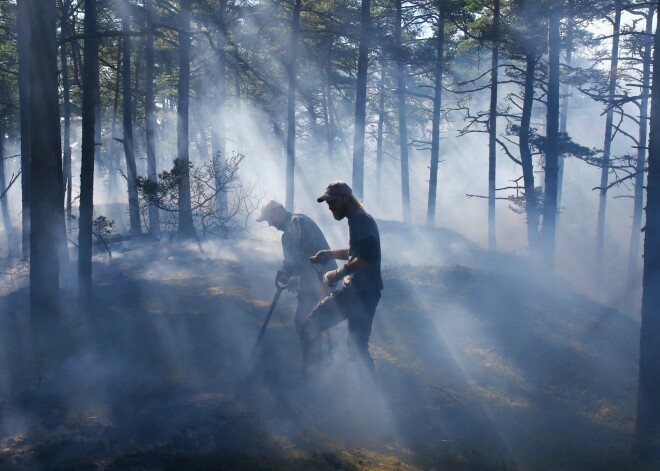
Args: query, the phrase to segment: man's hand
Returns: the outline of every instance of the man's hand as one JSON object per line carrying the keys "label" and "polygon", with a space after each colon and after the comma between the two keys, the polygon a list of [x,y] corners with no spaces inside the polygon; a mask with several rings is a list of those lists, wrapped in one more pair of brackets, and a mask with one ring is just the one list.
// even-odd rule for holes
{"label": "man's hand", "polygon": [[282,269],[277,272],[276,277],[276,284],[283,286],[287,286],[290,278],[290,274],[285,270]]}
{"label": "man's hand", "polygon": [[317,254],[311,257],[310,258],[311,263],[316,264],[320,264],[324,265],[328,263],[329,261],[333,259],[332,252],[331,250],[322,250],[318,252],[317,253]]}
{"label": "man's hand", "polygon": [[288,280],[288,282],[286,286],[287,290],[292,293],[296,293],[301,290],[300,289],[300,284],[301,278],[298,276],[291,276]]}
{"label": "man's hand", "polygon": [[345,266],[340,267],[340,268],[326,272],[323,277],[323,280],[328,286],[333,287],[342,279],[348,274],[346,270]]}

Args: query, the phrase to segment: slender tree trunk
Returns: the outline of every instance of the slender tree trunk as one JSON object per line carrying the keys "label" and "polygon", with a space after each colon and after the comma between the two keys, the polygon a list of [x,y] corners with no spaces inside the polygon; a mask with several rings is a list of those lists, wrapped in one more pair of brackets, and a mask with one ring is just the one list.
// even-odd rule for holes
{"label": "slender tree trunk", "polygon": [[[648,125],[648,110],[650,90],[652,43],[650,39],[644,49],[642,82],[639,125],[639,134],[636,165],[636,174],[634,182],[634,197],[633,218],[628,265],[628,278],[632,281],[636,276],[638,264],[644,194],[643,190],[646,160]],[[651,37],[653,30],[653,19],[655,12],[655,5],[648,8],[646,23],[646,34]]]}
{"label": "slender tree trunk", "polygon": [[30,17],[27,4],[28,0],[18,0],[17,7],[17,34],[19,71],[18,76],[21,146],[21,167],[22,209],[21,213],[22,219],[22,255],[24,259],[28,259],[30,255],[30,245],[31,203],[30,199],[31,165],[31,144],[29,110],[30,94],[30,76],[28,71],[30,58],[29,36],[30,32]]}
{"label": "slender tree trunk", "polygon": [[435,81],[433,105],[432,130],[432,137],[428,202],[427,213],[427,225],[432,227],[435,223],[436,203],[440,141],[440,123],[442,100],[442,86],[444,67],[445,17],[445,5],[440,2],[440,8],[437,29],[436,50]]}
{"label": "slender tree trunk", "polygon": [[195,236],[192,216],[189,169],[189,106],[190,84],[190,49],[191,43],[190,32],[191,0],[181,0],[179,47],[179,72],[177,106],[177,137],[178,159],[180,165],[181,177],[179,189],[179,222],[178,233],[183,238],[190,238]]}
{"label": "slender tree trunk", "polygon": [[385,121],[385,61],[383,57],[381,57],[380,66],[379,89],[378,95],[379,99],[377,131],[376,164],[376,173],[377,197],[381,198],[381,188],[383,156],[383,137]]}
{"label": "slender tree trunk", "polygon": [[92,279],[93,205],[95,141],[95,91],[96,77],[99,73],[98,58],[98,51],[96,35],[96,0],[85,0],[84,7],[84,32],[85,36],[84,49],[82,105],[82,138],[81,161],[80,200],[78,273],[79,289],[79,298],[82,305],[90,305],[92,298]]}
{"label": "slender tree trunk", "polygon": [[30,292],[31,314],[38,348],[43,352],[46,347],[41,342],[47,340],[46,333],[55,337],[60,333],[52,331],[57,324],[60,313],[60,262],[59,251],[64,223],[63,204],[63,181],[59,111],[56,24],[57,12],[54,0],[25,0],[30,28],[28,76],[30,80],[30,90],[29,111],[30,129],[38,129],[39,132],[31,133],[31,223],[30,244]]}
{"label": "slender tree trunk", "polygon": [[141,234],[141,224],[139,212],[139,208],[137,188],[137,173],[134,149],[132,109],[131,62],[130,58],[132,41],[130,39],[130,25],[129,0],[125,0],[125,8],[122,9],[122,32],[123,30],[122,55],[123,59],[122,66],[123,100],[123,124],[124,138],[123,142],[127,172],[130,232],[133,237]]}
{"label": "slender tree trunk", "polygon": [[[566,65],[570,67],[572,62],[573,42],[574,21],[572,3],[568,1],[567,6],[568,10],[565,41],[566,47],[566,55],[565,59]],[[566,83],[563,87],[561,102],[560,127],[560,135],[567,135],[568,104],[571,86]],[[565,157],[562,153],[559,157],[558,176],[557,207],[561,208],[562,201],[563,183]]]}
{"label": "slender tree trunk", "polygon": [[332,76],[332,69],[333,39],[331,35],[328,35],[326,53],[326,62],[325,79],[323,97],[323,109],[328,158],[330,161],[334,160],[334,145],[333,114],[331,109],[332,97],[332,88],[331,84]]}
{"label": "slender tree trunk", "polygon": [[300,23],[301,0],[295,0],[291,28],[291,36],[287,68],[288,74],[287,118],[287,152],[286,175],[286,189],[285,208],[289,211],[293,211],[294,203],[295,156],[296,118],[295,119],[296,99],[297,52]]}
{"label": "slender tree trunk", "polygon": [[401,184],[402,200],[402,217],[404,222],[410,222],[411,216],[409,179],[408,145],[406,93],[406,74],[403,54],[402,35],[402,0],[396,0],[396,7],[395,32],[397,79],[398,108],[399,116],[399,133]]}
{"label": "slender tree trunk", "polygon": [[543,223],[541,237],[544,259],[547,266],[551,267],[554,263],[557,210],[558,147],[559,117],[559,82],[560,30],[561,4],[560,0],[554,0],[549,13],[548,32],[548,72],[546,148],[545,157],[545,187],[543,213]]}
{"label": "slender tree trunk", "polygon": [[368,53],[370,45],[371,25],[371,19],[370,10],[371,0],[361,0],[360,33],[360,40],[358,52],[358,65],[356,87],[355,117],[353,152],[352,186],[353,192],[358,198],[362,198],[364,193],[364,157],[365,135],[366,105],[366,101],[368,58]]}
{"label": "slender tree trunk", "polygon": [[608,177],[610,168],[611,144],[613,136],[613,123],[614,113],[613,102],[616,91],[617,80],[619,45],[619,36],[621,20],[621,5],[620,0],[616,0],[615,5],[615,17],[613,27],[611,58],[609,77],[608,95],[604,144],[599,196],[599,204],[596,239],[596,253],[595,274],[596,280],[601,280],[603,267],[606,210]]}
{"label": "slender tree trunk", "polygon": [[[156,126],[155,111],[154,79],[153,75],[154,61],[154,28],[155,14],[153,6],[153,0],[146,0],[146,39],[145,92],[145,123],[146,145],[147,169],[147,177],[153,184],[157,183],[157,161],[155,147],[155,130]],[[155,203],[150,203],[148,208],[149,224],[149,232],[154,238],[160,239],[161,234],[160,227],[159,209]]]}
{"label": "slender tree trunk", "polygon": [[116,74],[114,84],[114,92],[113,109],[111,130],[110,153],[110,161],[108,165],[108,201],[112,201],[112,196],[114,192],[115,188],[116,165],[119,165],[119,160],[117,136],[118,134],[117,125],[119,104],[121,67],[122,59],[123,42],[120,37],[117,51],[116,70]]}
{"label": "slender tree trunk", "polygon": [[[4,137],[5,135],[5,129],[4,116],[0,116],[0,193],[5,192],[7,183],[5,168]],[[11,232],[13,231],[10,214],[9,215],[8,198],[8,193],[4,193],[4,197],[0,198],[0,203],[2,215],[3,226],[9,237],[11,237]],[[11,244],[8,243],[8,252],[11,253]]]}
{"label": "slender tree trunk", "polygon": [[[63,129],[63,184],[66,194],[65,198],[66,212],[66,217],[65,219],[67,224],[71,221],[72,203],[72,170],[71,153],[70,136],[71,122],[70,99],[70,84],[68,70],[67,47],[67,42],[62,41],[60,48],[61,74],[62,80],[62,104],[64,124]],[[68,27],[69,20],[68,16],[69,2],[63,0],[60,7],[61,9],[61,38],[63,39],[67,36],[69,28]]]}
{"label": "slender tree trunk", "polygon": [[528,250],[531,257],[537,253],[539,236],[538,229],[538,205],[532,156],[530,145],[530,132],[531,120],[534,98],[534,79],[536,68],[537,60],[531,52],[526,54],[526,65],[523,104],[519,137],[519,143],[523,173],[526,218],[527,226]]}
{"label": "slender tree trunk", "polygon": [[[227,89],[226,66],[226,45],[227,29],[226,20],[227,0],[220,0],[218,16],[219,29],[217,35],[217,64],[215,98],[216,113],[214,117],[212,128],[212,147],[214,156],[219,157],[219,164],[224,168],[226,160],[226,99]],[[217,169],[216,180],[216,206],[220,216],[224,220],[228,215],[228,200],[227,189],[224,188],[223,175],[221,169]]]}
{"label": "slender tree trunk", "polygon": [[488,180],[488,238],[490,250],[496,250],[497,246],[496,231],[496,170],[497,148],[497,117],[498,113],[497,109],[499,80],[498,76],[499,68],[499,36],[500,14],[500,0],[494,0],[493,29],[493,44],[491,50],[491,75],[490,102],[488,126],[489,141]]}
{"label": "slender tree trunk", "polygon": [[641,318],[640,353],[636,424],[633,449],[638,458],[657,458],[660,454],[660,376],[660,189],[660,80],[656,80],[660,75],[660,29],[656,27],[653,52],[653,79],[651,93],[651,108],[649,152],[644,252],[643,287]]}

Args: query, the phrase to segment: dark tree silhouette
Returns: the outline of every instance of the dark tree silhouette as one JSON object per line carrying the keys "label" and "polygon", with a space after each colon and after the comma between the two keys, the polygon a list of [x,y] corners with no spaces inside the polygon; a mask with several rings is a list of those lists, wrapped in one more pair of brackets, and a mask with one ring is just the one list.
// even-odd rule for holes
{"label": "dark tree silhouette", "polygon": [[287,64],[288,80],[287,103],[287,136],[286,149],[287,153],[286,170],[286,191],[285,206],[288,211],[293,211],[294,203],[295,163],[296,159],[295,150],[296,128],[296,89],[297,67],[297,53],[299,36],[300,24],[301,0],[295,0],[292,17],[291,26],[291,36]]}
{"label": "dark tree silhouette", "polygon": [[354,193],[361,198],[364,190],[364,158],[365,136],[366,102],[368,59],[371,35],[371,17],[370,8],[371,4],[370,0],[361,0],[360,28],[360,39],[358,53],[358,61],[355,106],[355,118],[353,152],[352,187]]}

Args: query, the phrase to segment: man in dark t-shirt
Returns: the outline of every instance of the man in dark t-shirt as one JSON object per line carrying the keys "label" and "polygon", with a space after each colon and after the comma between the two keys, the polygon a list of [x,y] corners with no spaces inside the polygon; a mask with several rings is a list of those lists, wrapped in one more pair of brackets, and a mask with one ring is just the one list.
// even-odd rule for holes
{"label": "man in dark t-shirt", "polygon": [[322,279],[330,286],[335,286],[340,280],[344,281],[342,288],[332,293],[320,302],[302,324],[302,336],[303,356],[306,370],[312,369],[321,357],[320,343],[321,333],[345,319],[348,319],[349,343],[349,351],[352,356],[360,359],[370,374],[375,372],[374,362],[369,352],[368,344],[376,308],[380,299],[383,286],[381,275],[381,255],[379,231],[374,219],[365,211],[361,203],[353,194],[349,185],[341,181],[334,181],[328,185],[324,194],[316,200],[326,203],[336,220],[348,219],[349,230],[349,245],[348,249],[322,250],[310,259],[314,263],[323,263],[331,259],[349,260],[343,267],[327,272]]}

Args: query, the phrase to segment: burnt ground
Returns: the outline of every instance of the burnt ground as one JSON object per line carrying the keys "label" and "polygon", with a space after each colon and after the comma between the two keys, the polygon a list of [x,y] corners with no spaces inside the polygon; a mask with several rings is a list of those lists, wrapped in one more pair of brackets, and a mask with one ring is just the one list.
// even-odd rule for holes
{"label": "burnt ground", "polygon": [[635,410],[639,324],[620,313],[575,294],[549,276],[537,278],[518,261],[493,256],[480,266],[474,247],[460,246],[461,263],[409,265],[385,264],[385,288],[374,323],[371,346],[378,370],[377,384],[371,384],[346,357],[346,326],[340,323],[324,339],[329,358],[318,378],[302,379],[299,345],[291,319],[294,297],[284,292],[258,354],[251,360],[252,347],[274,293],[273,277],[279,263],[276,243],[243,241],[224,245],[126,245],[114,247],[112,260],[100,253],[95,261],[95,303],[91,309],[77,310],[73,290],[64,286],[62,330],[52,332],[59,348],[50,352],[38,371],[31,367],[26,289],[21,287],[20,269],[4,281],[6,290],[0,300],[0,469],[333,470],[568,470],[643,469],[629,458]]}

